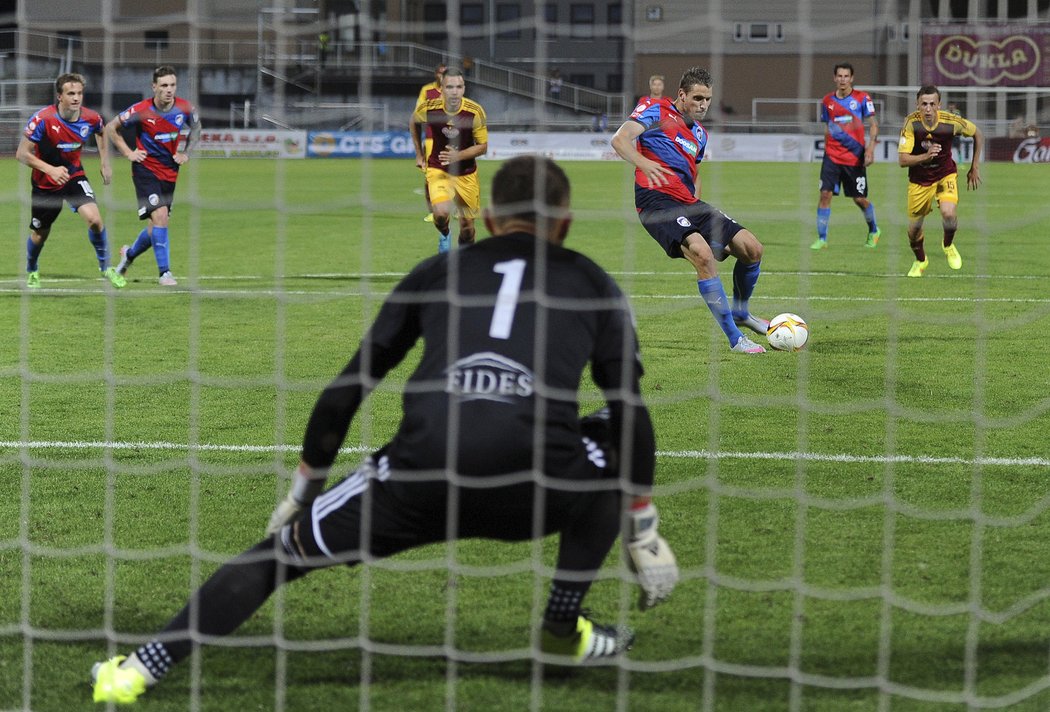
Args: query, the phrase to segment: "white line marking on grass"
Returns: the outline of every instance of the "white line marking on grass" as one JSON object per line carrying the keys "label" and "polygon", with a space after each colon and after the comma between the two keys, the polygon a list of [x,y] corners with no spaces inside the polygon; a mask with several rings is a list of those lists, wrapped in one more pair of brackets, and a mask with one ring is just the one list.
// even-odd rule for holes
{"label": "white line marking on grass", "polygon": [[[383,298],[387,292],[357,289],[207,289],[173,288],[142,290],[132,288],[123,290],[120,297],[133,299],[155,297],[172,298],[179,294],[193,294],[206,297],[264,297],[268,298],[293,297],[362,297]],[[1026,304],[1050,304],[1050,298],[1020,298],[1004,297],[1000,298],[950,297],[902,297],[822,296],[808,295],[801,298],[797,295],[760,294],[752,296],[752,301],[782,301],[865,303],[954,303],[977,304],[1011,303]],[[56,297],[70,297],[88,295],[105,296],[112,292],[108,289],[62,288],[55,289],[43,288],[32,293]],[[694,293],[668,294],[646,294],[635,292],[627,294],[633,300],[687,300],[699,302],[699,297]],[[21,287],[0,288],[0,294],[17,294],[27,291]]]}
{"label": "white line marking on grass", "polygon": [[[855,463],[877,463],[984,466],[1029,467],[1050,467],[1050,459],[1042,458],[981,457],[975,458],[898,455],[861,456],[842,453],[776,452],[740,452],[736,451],[716,452],[701,450],[684,450],[680,451],[657,451],[657,457],[677,459],[731,459]],[[232,445],[202,443],[193,445],[168,442],[33,441],[0,441],[0,448],[57,450],[66,449],[153,450],[248,453],[299,452],[300,445]],[[375,449],[362,446],[343,447],[339,452],[352,454],[369,453]]]}

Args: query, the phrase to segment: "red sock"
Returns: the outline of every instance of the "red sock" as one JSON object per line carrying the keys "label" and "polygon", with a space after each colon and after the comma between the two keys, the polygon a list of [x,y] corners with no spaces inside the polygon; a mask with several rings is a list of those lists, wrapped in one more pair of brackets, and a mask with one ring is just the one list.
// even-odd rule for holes
{"label": "red sock", "polygon": [[926,257],[924,247],[924,233],[920,233],[915,241],[911,241],[910,245],[917,260],[921,262],[926,260]]}

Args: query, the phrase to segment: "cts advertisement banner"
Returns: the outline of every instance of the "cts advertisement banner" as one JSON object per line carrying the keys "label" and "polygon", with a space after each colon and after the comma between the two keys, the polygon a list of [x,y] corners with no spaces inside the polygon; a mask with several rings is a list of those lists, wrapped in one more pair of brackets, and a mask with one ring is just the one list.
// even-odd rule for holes
{"label": "cts advertisement banner", "polygon": [[1009,25],[935,24],[924,27],[922,33],[922,82],[943,86],[986,86],[991,87],[1050,86],[1050,27],[1017,24]]}
{"label": "cts advertisement banner", "polygon": [[332,158],[368,157],[375,158],[415,158],[415,151],[409,131],[367,132],[323,131],[310,131],[307,140],[307,157]]}

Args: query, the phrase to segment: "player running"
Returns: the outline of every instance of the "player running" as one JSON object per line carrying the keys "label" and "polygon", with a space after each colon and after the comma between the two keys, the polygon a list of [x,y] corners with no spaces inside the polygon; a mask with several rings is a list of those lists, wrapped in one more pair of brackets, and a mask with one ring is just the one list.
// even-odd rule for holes
{"label": "player running", "polygon": [[94,134],[100,157],[100,170],[104,184],[110,184],[111,176],[107,142],[102,117],[95,111],[83,106],[84,77],[73,72],[59,75],[55,82],[56,104],[38,110],[26,125],[16,153],[17,160],[32,169],[31,182],[32,187],[30,235],[26,243],[26,286],[34,290],[41,286],[38,261],[53,224],[61,212],[63,203],[67,203],[88,224],[88,238],[95,251],[100,271],[114,287],[123,288],[127,281],[110,266],[107,235],[94,193],[81,162],[82,143]]}
{"label": "player running", "polygon": [[[769,322],[750,315],[748,303],[758,279],[763,248],[755,235],[720,210],[701,200],[701,179],[697,167],[704,157],[708,136],[700,121],[706,115],[712,99],[712,78],[706,69],[694,67],[683,73],[674,101],[643,99],[612,138],[612,146],[623,159],[635,166],[635,203],[643,226],[671,258],[685,258],[695,267],[700,294],[725,334],[734,353],[761,354],[766,350],[743,334],[740,326],[764,335]],[[717,264],[730,255],[736,258],[733,275],[733,301],[731,309],[718,273]]]}
{"label": "player running", "polygon": [[899,147],[899,166],[908,168],[908,195],[907,200],[908,222],[907,234],[915,258],[907,277],[922,277],[929,263],[925,252],[923,226],[924,219],[932,210],[935,198],[941,211],[943,232],[942,249],[952,270],[962,269],[962,259],[954,243],[957,226],[957,207],[959,196],[957,185],[957,167],[952,152],[952,141],[957,135],[973,137],[973,155],[967,175],[967,189],[976,190],[982,181],[979,170],[979,164],[984,142],[983,134],[975,124],[959,115],[941,110],[941,97],[939,89],[932,85],[924,85],[917,92],[917,110],[906,118],[901,133]]}
{"label": "player running", "polygon": [[[416,165],[425,171],[435,228],[439,231],[438,252],[447,252],[451,247],[451,221],[454,210],[459,212],[458,244],[465,245],[475,241],[475,220],[480,214],[480,185],[476,159],[487,153],[488,141],[486,112],[479,104],[465,97],[465,82],[462,69],[447,68],[442,80],[442,96],[418,104],[410,122],[410,130],[416,153]],[[433,145],[425,152],[421,137],[425,126],[429,127]]]}
{"label": "player running", "polygon": [[[123,275],[139,255],[153,247],[161,286],[176,286],[177,282],[170,269],[169,246],[169,219],[179,170],[189,159],[189,151],[196,143],[200,128],[198,112],[190,102],[176,96],[177,80],[175,67],[164,65],[154,69],[152,84],[153,97],[134,104],[109,122],[106,127],[107,134],[118,151],[132,162],[132,175],[138,201],[138,217],[148,223],[132,245],[122,247],[118,272]],[[121,134],[121,128],[130,128],[136,134],[136,147],[132,150]],[[190,132],[188,138],[179,145],[184,131]]]}

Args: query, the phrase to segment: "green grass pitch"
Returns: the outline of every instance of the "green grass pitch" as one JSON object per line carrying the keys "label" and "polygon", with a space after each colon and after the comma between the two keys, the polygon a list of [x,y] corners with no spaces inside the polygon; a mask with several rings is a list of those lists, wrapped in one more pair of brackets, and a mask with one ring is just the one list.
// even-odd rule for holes
{"label": "green grass pitch", "polygon": [[[754,231],[767,248],[752,310],[760,315],[798,312],[813,330],[805,352],[733,356],[702,302],[686,262],[669,260],[636,223],[629,167],[612,163],[565,163],[573,183],[575,220],[569,243],[615,274],[636,309],[647,373],[644,384],[657,429],[660,528],[677,552],[684,579],[668,605],[640,614],[614,552],[587,602],[600,621],[626,621],[638,630],[636,646],[621,666],[560,673],[528,659],[553,561],[551,541],[513,546],[476,542],[431,547],[372,566],[320,572],[283,590],[233,638],[203,649],[136,705],[143,710],[481,710],[956,711],[989,708],[1036,711],[1050,708],[1050,374],[1043,337],[1050,331],[1050,216],[1045,166],[985,164],[981,190],[962,194],[957,242],[965,265],[952,273],[941,253],[939,217],[926,221],[931,264],[924,279],[904,278],[912,259],[904,233],[905,171],[879,163],[868,172],[883,237],[876,250],[865,249],[863,216],[845,197],[834,200],[829,250],[812,253],[819,164],[704,164],[705,197]],[[128,650],[164,624],[215,565],[257,541],[286,482],[313,398],[345,363],[382,298],[402,274],[436,249],[436,232],[423,219],[422,178],[409,161],[298,161],[202,160],[189,164],[179,184],[171,234],[175,291],[158,287],[152,255],[140,257],[119,294],[99,280],[82,221],[67,212],[58,219],[41,259],[42,292],[23,290],[28,174],[10,158],[0,161],[0,323],[0,710],[92,710],[88,674],[92,661]],[[371,449],[389,438],[400,414],[397,388],[413,364],[411,357],[366,404],[346,444]],[[114,253],[138,233],[127,162],[114,160],[114,184],[104,187],[88,159]],[[482,162],[485,185],[496,165]],[[349,469],[360,449],[339,460]]]}

